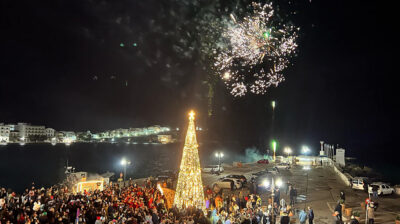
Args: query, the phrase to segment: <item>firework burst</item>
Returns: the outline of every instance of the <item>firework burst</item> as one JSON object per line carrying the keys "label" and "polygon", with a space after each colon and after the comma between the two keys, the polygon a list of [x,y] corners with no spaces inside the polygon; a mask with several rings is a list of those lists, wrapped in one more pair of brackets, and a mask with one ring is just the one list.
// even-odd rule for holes
{"label": "firework burst", "polygon": [[284,80],[283,71],[287,68],[290,63],[290,59],[294,54],[297,48],[296,40],[298,28],[278,20],[273,8],[272,3],[266,4],[252,3],[253,13],[239,20],[231,13],[231,22],[222,34],[226,41],[226,45],[220,49],[220,53],[216,56],[214,65],[229,89],[234,96],[243,96],[249,91],[255,94],[265,94],[268,88],[272,86],[276,86]]}

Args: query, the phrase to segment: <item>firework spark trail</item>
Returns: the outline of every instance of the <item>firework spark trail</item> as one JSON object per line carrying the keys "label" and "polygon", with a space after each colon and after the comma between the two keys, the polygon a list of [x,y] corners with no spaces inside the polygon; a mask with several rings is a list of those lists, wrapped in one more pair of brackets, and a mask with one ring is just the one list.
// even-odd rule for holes
{"label": "firework spark trail", "polygon": [[298,29],[293,26],[282,23],[277,20],[273,8],[272,3],[262,5],[258,3],[252,3],[253,11],[252,15],[244,17],[240,22],[233,14],[230,15],[232,22],[225,30],[222,35],[227,41],[227,46],[221,49],[219,54],[215,58],[214,66],[219,72],[226,85],[231,90],[231,94],[235,96],[243,96],[249,91],[255,94],[265,94],[270,86],[275,86],[284,81],[283,71],[287,68],[290,63],[290,59],[296,51],[297,47],[296,41],[298,36],[297,33]]}

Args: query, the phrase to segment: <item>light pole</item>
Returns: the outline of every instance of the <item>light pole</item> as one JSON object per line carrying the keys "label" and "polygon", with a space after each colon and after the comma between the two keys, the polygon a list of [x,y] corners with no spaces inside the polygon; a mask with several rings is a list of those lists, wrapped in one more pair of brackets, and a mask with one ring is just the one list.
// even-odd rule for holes
{"label": "light pole", "polygon": [[[271,201],[272,205],[271,206],[272,208],[271,213],[271,217],[273,221],[275,216],[274,211],[274,201],[275,191],[275,187],[276,185],[279,189],[281,187],[283,183],[281,179],[274,180],[276,179],[273,176],[271,179]],[[269,182],[268,180],[264,180],[263,185],[264,187],[268,188],[269,184]]]}
{"label": "light pole", "polygon": [[290,147],[286,147],[285,146],[284,151],[287,155],[289,157],[292,152],[292,149]]}
{"label": "light pole", "polygon": [[306,169],[306,174],[307,178],[306,185],[305,201],[304,210],[306,210],[307,199],[308,195],[308,189],[309,175],[309,170],[311,169]]}
{"label": "light pole", "polygon": [[308,155],[308,152],[309,154],[311,150],[310,149],[308,146],[302,146],[302,153],[306,155]]}
{"label": "light pole", "polygon": [[131,164],[131,161],[127,160],[124,158],[123,157],[120,163],[121,163],[121,164],[124,168],[124,177],[123,178],[125,182],[126,179],[126,167]]}
{"label": "light pole", "polygon": [[221,158],[225,155],[221,152],[216,152],[215,156],[218,158],[218,170],[220,173],[221,162]]}

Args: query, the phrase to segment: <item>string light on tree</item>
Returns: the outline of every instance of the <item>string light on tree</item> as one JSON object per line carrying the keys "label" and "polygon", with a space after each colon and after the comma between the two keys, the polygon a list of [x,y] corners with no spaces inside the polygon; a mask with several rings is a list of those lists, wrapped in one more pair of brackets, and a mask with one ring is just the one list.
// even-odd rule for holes
{"label": "string light on tree", "polygon": [[196,136],[194,120],[195,120],[195,114],[192,110],[189,114],[189,123],[184,145],[183,152],[175,195],[174,202],[174,206],[180,209],[190,207],[195,207],[204,211],[206,210],[205,203],[204,192],[202,183],[200,163],[198,151],[198,146]]}

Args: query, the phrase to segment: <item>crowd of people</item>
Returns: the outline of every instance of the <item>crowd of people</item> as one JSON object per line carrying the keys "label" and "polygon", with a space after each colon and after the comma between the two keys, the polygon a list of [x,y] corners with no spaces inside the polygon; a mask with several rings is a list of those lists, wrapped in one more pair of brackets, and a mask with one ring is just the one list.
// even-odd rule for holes
{"label": "crowd of people", "polygon": [[[174,223],[191,224],[197,223],[204,224],[221,224],[242,223],[247,224],[289,223],[292,216],[296,216],[304,224],[308,218],[311,224],[314,217],[313,210],[309,206],[308,211],[296,211],[290,204],[286,204],[285,200],[276,196],[270,201],[268,206],[263,206],[259,195],[253,194],[245,194],[242,190],[235,193],[230,191],[226,194],[209,189],[205,190],[207,211],[203,211],[195,208],[179,209],[167,205],[167,199],[152,182],[146,181],[142,187],[134,183],[124,186],[113,184],[101,191],[85,192],[78,194],[72,194],[67,187],[59,187],[43,188],[39,189],[34,186],[20,194],[8,191],[2,187],[0,191],[0,224],[11,223],[69,223],[93,223],[97,224],[110,223],[129,223],[170,224]],[[277,191],[275,195],[279,195]]]}

